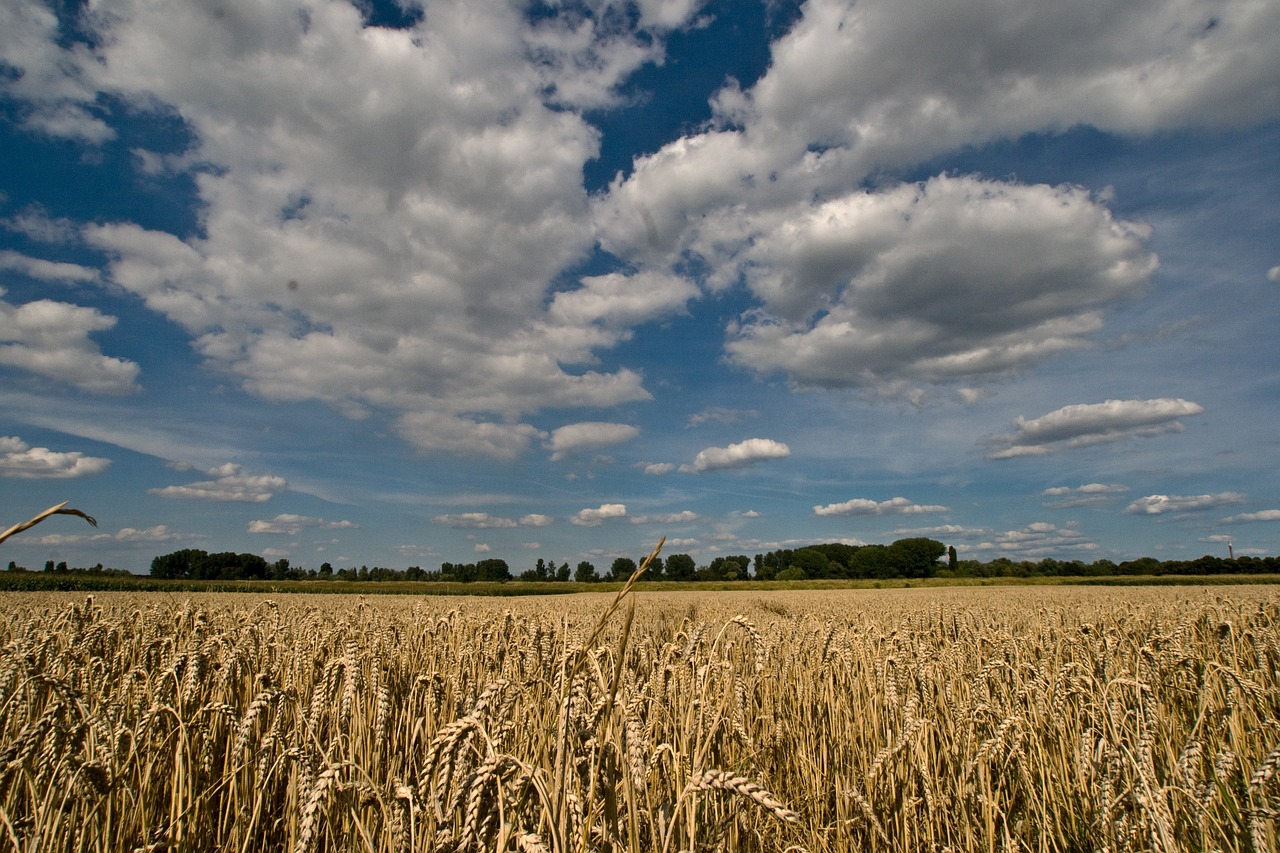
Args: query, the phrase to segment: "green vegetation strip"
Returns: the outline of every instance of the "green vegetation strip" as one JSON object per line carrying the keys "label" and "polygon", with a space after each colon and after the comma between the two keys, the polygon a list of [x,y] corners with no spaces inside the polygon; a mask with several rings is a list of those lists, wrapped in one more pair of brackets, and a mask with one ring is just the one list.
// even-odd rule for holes
{"label": "green vegetation strip", "polygon": [[[169,579],[135,576],[62,573],[0,572],[0,591],[53,591],[76,592],[111,591],[164,592],[208,592],[400,595],[533,596],[615,591],[623,585],[615,582],[428,582],[394,581],[369,582],[349,581],[236,581]],[[1194,586],[1280,583],[1280,574],[1225,574],[1221,575],[1135,575],[1088,577],[1049,577],[949,578],[862,580],[840,579],[788,581],[744,581],[640,582],[635,585],[636,591],[812,590],[1027,586]]]}

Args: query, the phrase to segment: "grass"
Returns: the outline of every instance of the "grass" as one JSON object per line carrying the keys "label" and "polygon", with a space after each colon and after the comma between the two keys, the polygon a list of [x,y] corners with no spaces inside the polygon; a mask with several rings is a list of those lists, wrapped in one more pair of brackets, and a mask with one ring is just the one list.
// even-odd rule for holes
{"label": "grass", "polygon": [[1275,850],[1280,760],[1280,587],[1142,588],[1027,587],[642,593],[633,585],[607,592],[547,599],[306,595],[0,593],[0,834],[9,850],[563,851],[1136,850]]}

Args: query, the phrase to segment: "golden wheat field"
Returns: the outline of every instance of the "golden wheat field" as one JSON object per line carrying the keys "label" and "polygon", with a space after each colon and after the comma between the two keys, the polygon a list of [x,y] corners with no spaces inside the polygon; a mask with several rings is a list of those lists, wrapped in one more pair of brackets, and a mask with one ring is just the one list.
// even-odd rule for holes
{"label": "golden wheat field", "polygon": [[317,596],[11,593],[0,598],[0,847],[23,851],[433,851],[1274,850],[1280,790],[1280,587],[1102,589],[1013,587],[916,590],[593,594],[515,599]]}

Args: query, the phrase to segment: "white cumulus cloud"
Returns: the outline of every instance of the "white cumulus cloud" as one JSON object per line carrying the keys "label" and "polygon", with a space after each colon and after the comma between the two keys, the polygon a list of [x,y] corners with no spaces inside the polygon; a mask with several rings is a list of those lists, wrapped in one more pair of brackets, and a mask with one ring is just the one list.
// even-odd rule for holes
{"label": "white cumulus cloud", "polygon": [[585,527],[593,527],[598,526],[606,521],[619,519],[627,517],[627,509],[624,504],[616,503],[606,503],[597,508],[584,508],[570,519],[573,524]]}
{"label": "white cumulus cloud", "polygon": [[[599,152],[600,134],[581,112],[618,103],[620,85],[641,65],[662,62],[666,34],[692,24],[699,2],[646,2],[632,15],[607,4],[560,15],[529,15],[523,5],[501,2],[439,3],[411,28],[368,27],[358,3],[321,0],[300,11],[282,6],[237,6],[233,15],[197,2],[175,2],[160,20],[145,1],[117,0],[78,19],[85,41],[68,41],[58,19],[40,3],[5,4],[0,24],[0,53],[15,73],[0,80],[3,93],[23,105],[23,121],[40,132],[93,143],[111,136],[102,95],[143,116],[158,111],[181,118],[193,143],[180,155],[136,150],[143,171],[198,176],[201,233],[182,237],[119,220],[84,226],[79,237],[110,258],[104,276],[185,330],[200,357],[238,377],[246,391],[271,401],[319,400],[354,418],[384,410],[405,440],[423,451],[514,458],[543,436],[523,419],[544,409],[612,406],[650,398],[636,369],[589,370],[597,353],[627,339],[635,325],[679,311],[699,293],[695,283],[665,271],[642,270],[568,279],[562,274],[592,252],[595,237],[582,169]],[[78,270],[10,260],[37,274],[77,277]],[[130,386],[125,365],[117,365],[116,386]]]}
{"label": "white cumulus cloud", "polygon": [[[89,335],[113,328],[118,320],[95,309],[46,299],[42,299],[15,306],[0,299],[0,367],[16,368],[94,393],[120,395],[137,391],[136,381],[140,368],[136,362],[104,355]],[[0,297],[6,293],[0,288]]]}
{"label": "white cumulus cloud", "polygon": [[739,253],[749,289],[762,301],[763,310],[733,326],[726,348],[731,360],[764,374],[783,372],[799,385],[830,387],[878,386],[897,381],[970,381],[1027,367],[1050,355],[1087,346],[1107,306],[1138,293],[1155,267],[1155,258],[1143,247],[1144,227],[1118,222],[1084,190],[1067,187],[1021,186],[943,175],[921,184],[841,196],[816,207],[800,206],[778,217],[761,217],[747,247]]}
{"label": "white cumulus cloud", "polygon": [[700,473],[709,471],[744,467],[763,461],[788,457],[791,452],[789,447],[784,443],[770,439],[760,438],[751,438],[741,442],[732,444],[725,447],[709,447],[699,452],[691,464],[681,465],[679,470],[686,472]]}
{"label": "white cumulus cloud", "polygon": [[106,470],[112,464],[109,459],[86,456],[80,451],[55,451],[42,447],[32,447],[17,436],[0,436],[0,476],[21,479],[66,479],[97,474]]}
{"label": "white cumulus cloud", "polygon": [[639,429],[634,426],[620,423],[598,422],[581,422],[560,427],[552,431],[546,446],[552,453],[551,460],[558,461],[579,452],[596,450],[629,441],[639,435]]}
{"label": "white cumulus cloud", "polygon": [[274,475],[250,475],[242,473],[240,465],[228,463],[208,470],[207,474],[215,479],[153,489],[148,492],[165,498],[263,503],[288,487],[285,478]]}

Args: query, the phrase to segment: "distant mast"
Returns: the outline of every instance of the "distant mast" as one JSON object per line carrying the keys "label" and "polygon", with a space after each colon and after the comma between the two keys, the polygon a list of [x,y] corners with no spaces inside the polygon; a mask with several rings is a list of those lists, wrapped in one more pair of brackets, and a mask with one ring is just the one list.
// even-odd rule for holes
{"label": "distant mast", "polygon": [[1229,555],[1229,559],[1234,559],[1233,544],[1230,539],[1228,542]]}

